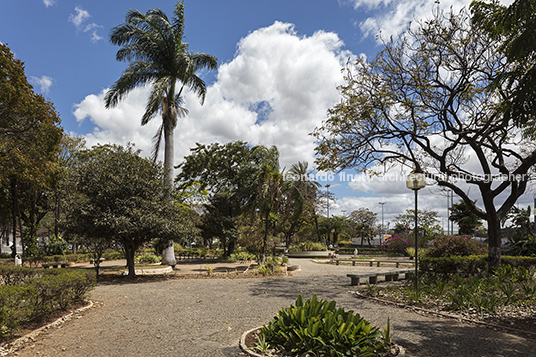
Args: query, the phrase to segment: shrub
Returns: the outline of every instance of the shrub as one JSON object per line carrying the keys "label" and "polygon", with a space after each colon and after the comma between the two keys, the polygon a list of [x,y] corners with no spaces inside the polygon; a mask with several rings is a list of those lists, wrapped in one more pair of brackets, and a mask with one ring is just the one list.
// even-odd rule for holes
{"label": "shrub", "polygon": [[37,291],[34,286],[19,286],[7,285],[5,286],[0,286],[0,341],[11,338],[16,331],[20,330],[22,321],[27,319],[32,313],[32,305],[28,302],[35,298]]}
{"label": "shrub", "polygon": [[102,257],[107,260],[114,260],[125,259],[125,256],[124,251],[120,250],[116,250],[118,251],[111,251],[103,253]]}
{"label": "shrub", "polygon": [[242,252],[234,253],[230,255],[229,259],[231,260],[246,261],[255,261],[257,257],[256,255],[245,251]]}
{"label": "shrub", "polygon": [[138,263],[154,264],[160,262],[161,260],[161,258],[153,254],[145,254],[145,255],[138,257],[135,258],[135,261]]}
{"label": "shrub", "polygon": [[420,270],[423,274],[432,275],[447,276],[457,274],[465,277],[470,276],[480,276],[485,274],[487,270],[487,256],[467,256],[463,257],[459,256],[435,258],[428,257],[420,258],[419,263]]}
{"label": "shrub", "polygon": [[290,250],[295,251],[325,251],[327,250],[326,246],[322,243],[318,242],[313,242],[307,241],[309,242],[304,242],[295,247]]}
{"label": "shrub", "polygon": [[20,328],[22,323],[46,317],[58,310],[65,310],[74,304],[82,302],[85,298],[87,293],[95,286],[95,275],[93,271],[85,270],[61,269],[46,269],[48,270],[8,266],[9,267],[0,267],[2,281],[11,285],[0,285],[0,341],[10,338]]}
{"label": "shrub", "polygon": [[0,285],[15,285],[20,284],[27,280],[31,278],[42,276],[44,270],[37,270],[32,268],[17,266],[8,266],[0,265]]}
{"label": "shrub", "polygon": [[381,338],[381,332],[358,314],[351,311],[346,311],[342,308],[337,309],[335,301],[328,302],[323,300],[318,301],[316,295],[304,302],[301,295],[299,295],[294,306],[292,305],[288,308],[282,308],[267,326],[262,327],[259,340],[264,341],[268,346],[277,350],[283,350],[294,355],[310,354],[328,356],[369,356],[385,349],[385,345]]}
{"label": "shrub", "polygon": [[59,236],[53,236],[55,235],[48,237],[48,242],[46,245],[45,250],[45,254],[49,256],[58,255],[63,255],[64,251],[68,249],[68,244]]}
{"label": "shrub", "polygon": [[486,255],[487,249],[486,245],[473,239],[471,236],[463,235],[465,236],[445,236],[439,237],[433,241],[432,245],[428,250],[426,255],[429,257],[445,257],[458,256],[481,255]]}
{"label": "shrub", "polygon": [[382,248],[386,248],[395,252],[405,254],[408,247],[413,246],[410,239],[405,232],[399,234],[395,234],[390,237],[386,238],[382,244]]}

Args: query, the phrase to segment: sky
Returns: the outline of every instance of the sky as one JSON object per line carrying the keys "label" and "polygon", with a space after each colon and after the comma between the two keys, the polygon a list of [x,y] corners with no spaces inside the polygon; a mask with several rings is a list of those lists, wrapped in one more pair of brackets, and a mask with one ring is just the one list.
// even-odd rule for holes
{"label": "sky", "polygon": [[[185,0],[185,40],[193,51],[215,55],[218,59],[218,70],[199,73],[209,87],[204,105],[190,91],[185,94],[185,107],[190,111],[186,118],[180,118],[175,134],[175,164],[179,164],[195,144],[224,143],[237,140],[246,141],[253,145],[276,145],[280,151],[282,167],[289,168],[292,163],[307,161],[314,170],[314,138],[309,135],[326,117],[326,111],[341,99],[336,87],[344,82],[341,70],[349,59],[364,56],[371,58],[381,50],[378,34],[385,39],[400,34],[412,20],[428,18],[435,7],[457,10],[470,5],[468,0]],[[35,91],[42,94],[53,102],[67,133],[84,137],[89,147],[98,143],[134,144],[147,156],[151,155],[152,139],[160,124],[158,116],[145,126],[140,124],[148,94],[147,88],[136,89],[114,109],[104,109],[103,98],[107,90],[120,76],[127,63],[115,61],[115,54],[119,48],[108,41],[109,29],[124,22],[126,12],[132,8],[145,12],[151,8],[160,8],[171,16],[175,4],[174,0],[113,0],[5,0],[0,3],[0,42],[7,44],[17,59],[24,61],[26,74]],[[327,183],[337,199],[330,207],[330,215],[347,215],[355,209],[365,207],[377,213],[379,219],[392,226],[395,216],[414,206],[414,193],[405,187],[405,173],[394,170],[388,178],[372,180],[350,169],[340,174],[317,176],[325,191]],[[442,225],[446,227],[447,197],[431,185],[419,192],[419,208],[438,211]],[[532,204],[532,191],[519,199],[519,208]]]}

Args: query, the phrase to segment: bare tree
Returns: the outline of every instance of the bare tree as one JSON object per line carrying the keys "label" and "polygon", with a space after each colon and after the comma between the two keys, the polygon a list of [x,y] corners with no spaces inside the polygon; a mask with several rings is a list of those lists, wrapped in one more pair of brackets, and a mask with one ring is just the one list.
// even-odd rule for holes
{"label": "bare tree", "polygon": [[[399,164],[421,172],[441,186],[452,189],[477,216],[487,221],[489,238],[489,269],[500,264],[500,222],[515,202],[526,190],[536,158],[535,143],[524,138],[513,120],[503,116],[500,107],[503,100],[508,97],[508,87],[500,90],[490,86],[494,75],[500,72],[505,64],[504,57],[497,49],[497,43],[477,29],[471,27],[467,12],[456,13],[436,12],[432,19],[414,25],[399,38],[385,43],[382,51],[370,63],[362,58],[347,65],[344,85],[340,87],[342,101],[329,110],[328,118],[313,134],[317,140],[318,165],[320,170],[354,168],[363,171],[369,170],[376,164]],[[479,208],[463,188],[478,187],[483,208]]]}

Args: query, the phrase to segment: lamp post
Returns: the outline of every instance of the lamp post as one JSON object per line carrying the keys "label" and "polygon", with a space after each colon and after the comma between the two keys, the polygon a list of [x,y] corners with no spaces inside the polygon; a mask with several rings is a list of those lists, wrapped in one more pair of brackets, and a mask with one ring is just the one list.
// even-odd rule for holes
{"label": "lamp post", "polygon": [[330,215],[329,212],[329,190],[330,184],[326,184],[326,186],[325,186],[327,190],[326,198],[327,204],[327,217],[328,219]]}
{"label": "lamp post", "polygon": [[415,289],[418,290],[418,220],[417,216],[418,208],[418,190],[425,187],[426,183],[424,174],[416,171],[410,173],[407,177],[406,184],[407,188],[413,190],[415,194],[415,256]]}
{"label": "lamp post", "polygon": [[382,238],[384,234],[384,228],[383,230],[384,224],[384,204],[387,202],[379,202],[379,203],[382,207],[382,212],[381,210],[382,216],[381,226],[380,239],[380,247],[382,243]]}

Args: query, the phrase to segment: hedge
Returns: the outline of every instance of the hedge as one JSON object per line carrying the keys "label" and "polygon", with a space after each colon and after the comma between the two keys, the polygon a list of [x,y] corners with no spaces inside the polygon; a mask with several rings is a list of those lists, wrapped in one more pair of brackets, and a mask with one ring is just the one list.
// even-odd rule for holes
{"label": "hedge", "polygon": [[[419,259],[419,270],[424,274],[446,276],[456,274],[463,276],[473,276],[486,275],[488,266],[487,263],[488,255],[473,255],[471,256],[458,256],[435,258],[431,258],[427,257]],[[527,268],[536,266],[536,257],[503,256],[501,259],[501,265],[510,265],[513,267],[517,267],[522,266]]]}
{"label": "hedge", "polygon": [[46,318],[57,311],[66,310],[76,304],[83,302],[88,292],[94,287],[96,282],[95,273],[90,270],[68,269],[42,269],[8,266],[0,266],[0,324],[0,342],[11,338],[26,323]]}

